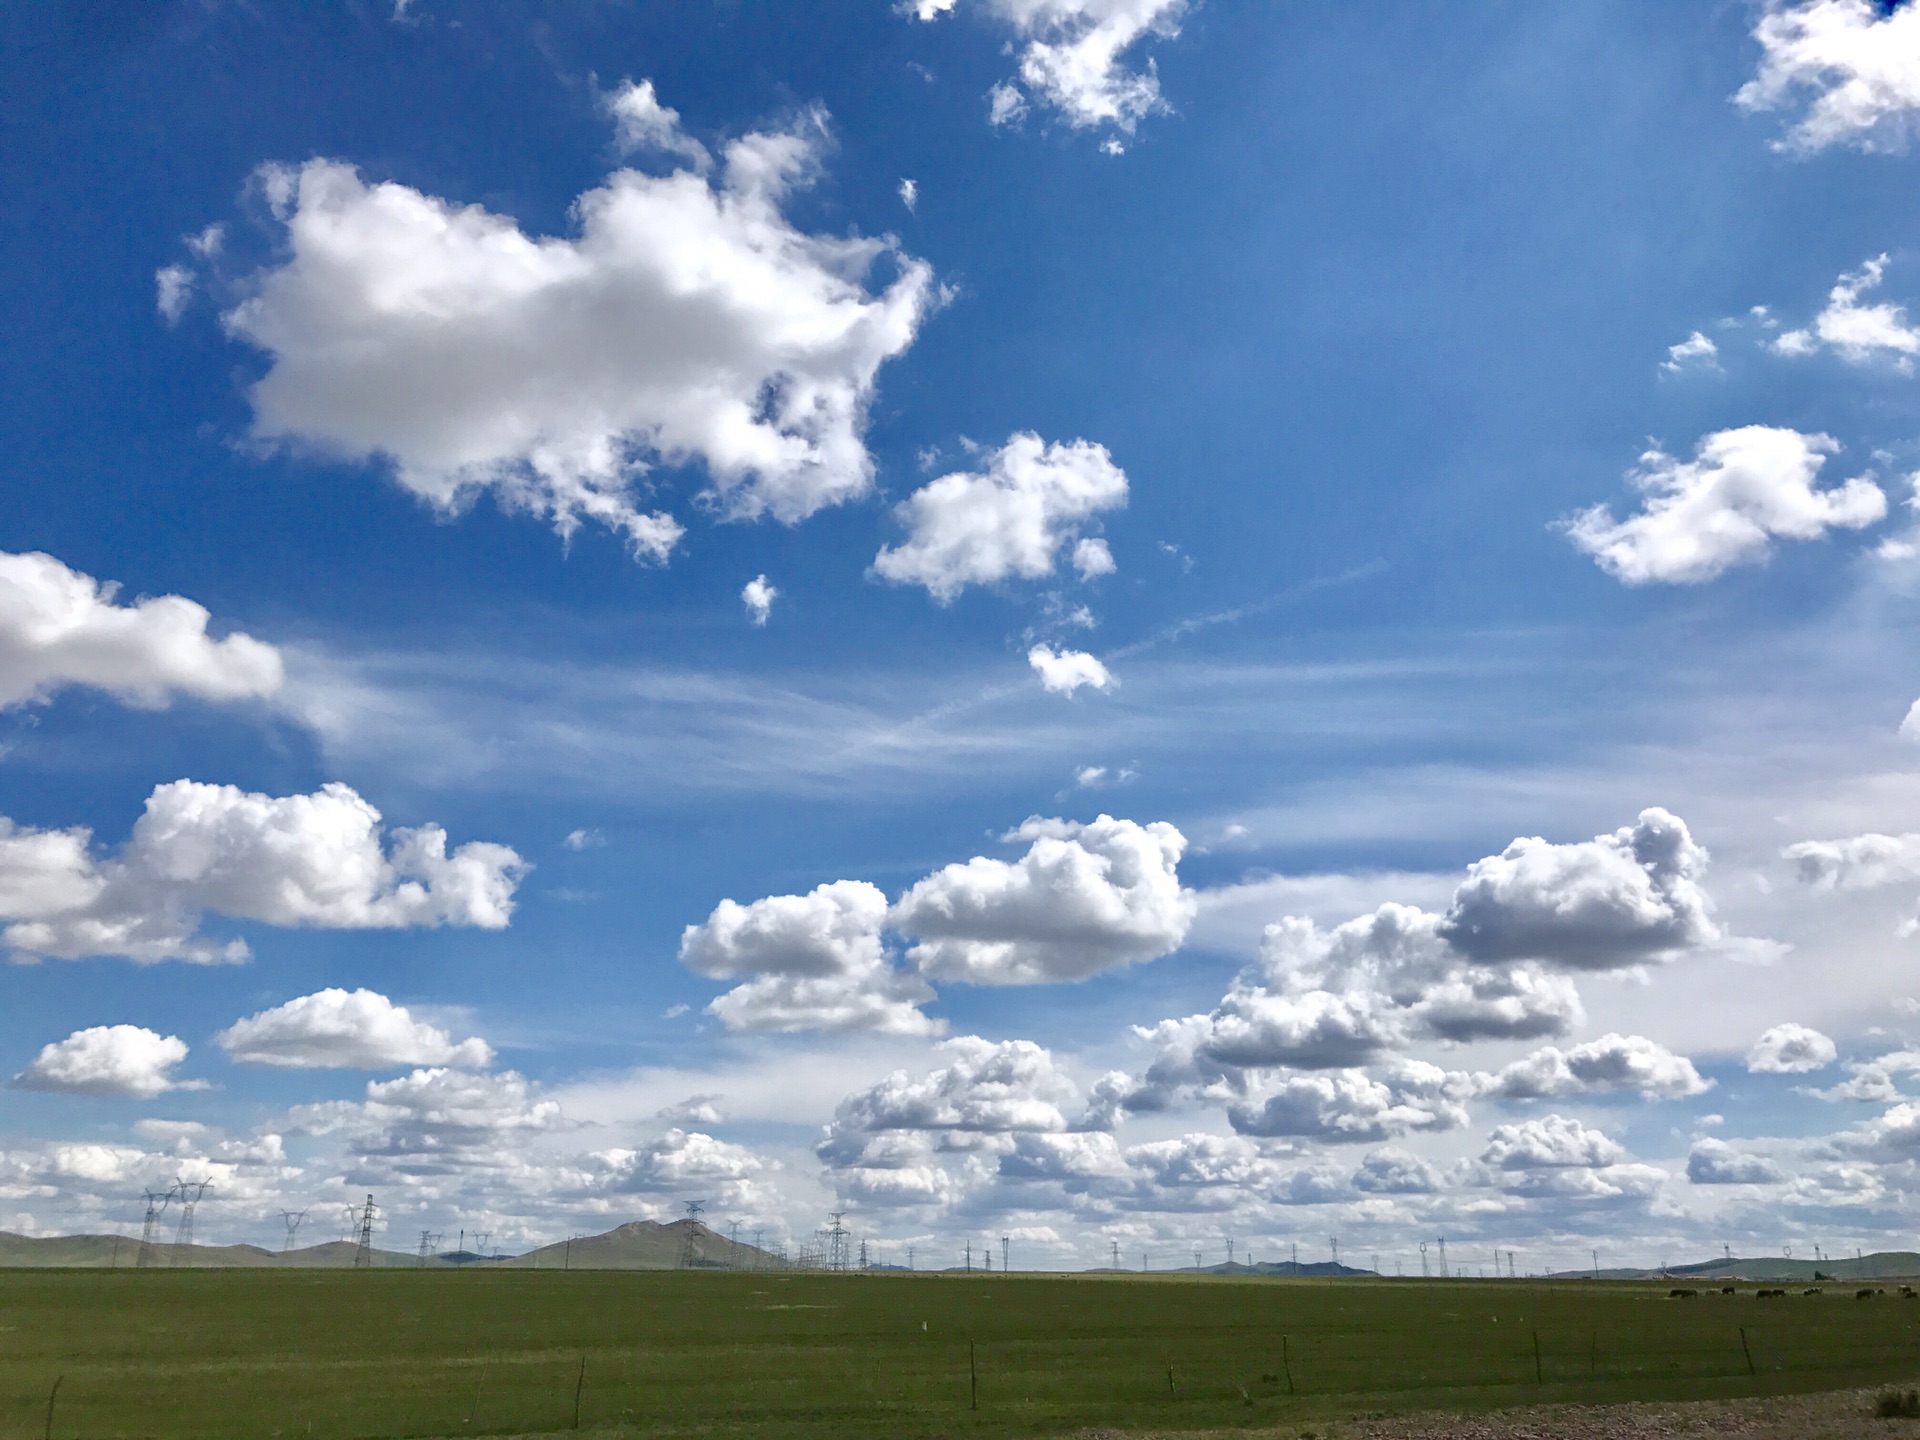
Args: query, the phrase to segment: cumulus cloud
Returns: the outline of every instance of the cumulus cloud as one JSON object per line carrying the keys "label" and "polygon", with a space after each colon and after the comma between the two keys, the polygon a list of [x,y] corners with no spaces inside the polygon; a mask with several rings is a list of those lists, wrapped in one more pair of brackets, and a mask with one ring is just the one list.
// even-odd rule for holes
{"label": "cumulus cloud", "polygon": [[1405,1151],[1389,1147],[1368,1154],[1352,1176],[1352,1187],[1365,1193],[1393,1195],[1434,1193],[1442,1187],[1441,1175],[1429,1163]]}
{"label": "cumulus cloud", "polygon": [[1379,1080],[1357,1070],[1289,1077],[1255,1103],[1230,1106],[1227,1114],[1237,1133],[1262,1137],[1300,1137],[1331,1143],[1370,1143],[1416,1131],[1442,1131],[1462,1128],[1469,1118],[1463,1102],[1474,1093],[1472,1077],[1422,1062],[1408,1061],[1395,1065]]}
{"label": "cumulus cloud", "polygon": [[1062,1180],[1115,1171],[1115,1148],[1108,1136],[1076,1131],[1068,1113],[1081,1105],[1081,1094],[1045,1048],[1028,1041],[992,1042],[969,1035],[939,1046],[948,1063],[918,1078],[901,1069],[843,1100],[816,1151],[837,1190],[846,1198],[881,1207],[951,1203],[970,1186],[988,1185],[999,1172],[1014,1180]]}
{"label": "cumulus cloud", "polygon": [[1725,1142],[1705,1137],[1695,1142],[1688,1156],[1687,1175],[1690,1183],[1700,1185],[1766,1184],[1780,1182],[1786,1178],[1781,1169],[1766,1157],[1738,1152]]}
{"label": "cumulus cloud", "polygon": [[1084,685],[1098,690],[1106,690],[1114,684],[1112,675],[1101,661],[1090,653],[1063,648],[1057,651],[1044,644],[1038,644],[1029,649],[1028,660],[1047,692],[1071,696]]}
{"label": "cumulus cloud", "polygon": [[283,684],[283,663],[276,648],[239,632],[217,640],[208,635],[209,610],[181,596],[146,597],[126,605],[116,603],[117,586],[77,572],[48,554],[0,554],[0,709],[40,700],[66,685],[83,685],[104,689],[127,703],[146,708],[163,708],[176,693],[211,700],[234,700],[271,695]]}
{"label": "cumulus cloud", "polygon": [[[1147,37],[1173,38],[1187,7],[1187,0],[985,0],[985,8],[1010,27],[1024,44],[1019,53],[1019,85],[1007,80],[994,85],[990,98],[990,117],[995,125],[1010,123],[1025,113],[1028,103],[1020,88],[1056,110],[1075,129],[1103,127],[1131,135],[1142,118],[1167,109],[1151,60],[1143,70],[1127,68],[1125,54]],[[955,0],[915,0],[909,8],[921,21],[931,20],[955,8]]]}
{"label": "cumulus cloud", "polygon": [[1775,148],[1808,153],[1843,144],[1867,151],[1889,151],[1903,148],[1920,105],[1920,20],[1910,5],[1890,6],[1871,0],[1805,0],[1793,5],[1771,0],[1753,32],[1765,52],[1755,77],[1737,92],[1735,102],[1749,110],[1769,111],[1782,108],[1806,96],[1806,109]]}
{"label": "cumulus cloud", "polygon": [[1836,487],[1814,488],[1827,456],[1840,448],[1829,436],[1758,425],[1716,432],[1700,441],[1693,461],[1682,461],[1657,449],[1648,451],[1629,481],[1646,497],[1641,511],[1618,522],[1606,505],[1597,505],[1563,522],[1561,528],[1608,573],[1630,585],[1653,583],[1693,584],[1713,579],[1734,566],[1763,562],[1771,553],[1773,539],[1812,540],[1832,529],[1859,529],[1881,520],[1887,511],[1885,495],[1870,479],[1855,477]]}
{"label": "cumulus cloud", "polygon": [[1699,881],[1709,858],[1680,818],[1657,806],[1641,812],[1635,824],[1587,842],[1556,845],[1536,836],[1515,839],[1502,854],[1473,863],[1438,931],[1455,948],[1481,962],[1538,958],[1569,969],[1601,971],[1666,960],[1723,938]]}
{"label": "cumulus cloud", "polygon": [[1667,359],[1660,368],[1669,373],[1677,374],[1688,370],[1717,369],[1718,349],[1714,342],[1697,329],[1688,338],[1669,347]]}
{"label": "cumulus cloud", "polygon": [[1790,1022],[1772,1027],[1762,1034],[1746,1056],[1747,1069],[1752,1073],[1769,1074],[1803,1074],[1827,1067],[1837,1058],[1837,1048],[1829,1037],[1809,1027]]}
{"label": "cumulus cloud", "polygon": [[689,1132],[676,1127],[638,1151],[617,1153],[613,1158],[620,1188],[631,1190],[660,1190],[686,1192],[718,1190],[722,1198],[739,1194],[744,1186],[770,1166],[746,1147],[719,1140],[700,1132]]}
{"label": "cumulus cloud", "polygon": [[446,1031],[418,1019],[386,997],[370,990],[328,988],[242,1019],[214,1038],[235,1061],[286,1068],[348,1068],[375,1069],[403,1066],[443,1066],[483,1069],[493,1061],[493,1050],[482,1039],[470,1038],[456,1043]]}
{"label": "cumulus cloud", "polygon": [[1036,434],[1023,431],[986,456],[983,469],[945,474],[913,493],[894,510],[908,537],[900,546],[883,548],[873,561],[872,571],[887,581],[924,585],[939,603],[949,603],[969,584],[992,584],[1013,577],[1035,580],[1053,573],[1060,550],[1077,539],[1079,527],[1099,512],[1125,506],[1129,482],[1104,446],[1084,440],[1047,444]]}
{"label": "cumulus cloud", "polygon": [[746,584],[740,594],[751,622],[755,627],[764,627],[768,622],[773,604],[780,592],[770,583],[764,574],[760,574]]}
{"label": "cumulus cloud", "polygon": [[1170,953],[1182,943],[1197,911],[1193,895],[1180,886],[1177,867],[1186,845],[1184,835],[1165,821],[1142,825],[1102,814],[1089,824],[1033,818],[1005,838],[1032,842],[1025,856],[1012,863],[982,856],[948,866],[912,886],[890,912],[893,926],[918,938],[908,956],[929,977],[978,984],[1015,985],[1073,981]]}
{"label": "cumulus cloud", "polygon": [[1113,573],[1118,569],[1107,542],[1099,537],[1087,537],[1079,540],[1074,547],[1072,559],[1075,570],[1081,580],[1086,581]]}
{"label": "cumulus cloud", "polygon": [[1499,1074],[1477,1076],[1480,1091],[1509,1099],[1557,1098],[1618,1092],[1636,1093],[1647,1100],[1690,1097],[1705,1093],[1713,1084],[1702,1077],[1690,1060],[1645,1037],[1612,1033],[1564,1052],[1549,1045],[1504,1068]]}
{"label": "cumulus cloud", "polygon": [[171,1071],[187,1057],[190,1049],[178,1037],[164,1036],[144,1028],[125,1024],[80,1029],[63,1040],[45,1045],[27,1068],[12,1078],[13,1087],[26,1090],[104,1096],[148,1098],[182,1087]]}
{"label": "cumulus cloud", "polygon": [[504,929],[513,913],[515,889],[527,866],[511,848],[471,841],[448,854],[446,831],[432,824],[382,834],[380,813],[349,787],[335,782],[313,794],[276,797],[184,780],[156,786],[126,845],[113,857],[95,858],[88,829],[34,830],[0,819],[0,936],[18,954],[64,958],[114,954],[140,961],[184,960],[208,963],[245,959],[245,943],[208,941],[196,933],[205,911],[282,926],[380,930],[449,924]]}
{"label": "cumulus cloud", "polygon": [[[1567,1033],[1585,1019],[1578,992],[1567,972],[1608,971],[1672,960],[1690,949],[1726,943],[1700,881],[1708,858],[1679,818],[1653,807],[1634,824],[1590,841],[1560,845],[1529,836],[1470,866],[1444,915],[1393,903],[1328,930],[1303,917],[1287,917],[1266,927],[1258,963],[1243,970],[1214,1011],[1134,1029],[1155,1055],[1125,1104],[1132,1109],[1161,1109],[1183,1090],[1211,1100],[1239,1100],[1251,1093],[1263,1071],[1352,1069],[1422,1038],[1455,1041],[1535,1039]],[[1664,1087],[1676,1094],[1703,1082],[1685,1059],[1636,1048],[1649,1042],[1611,1037],[1574,1052],[1533,1057],[1545,1085]],[[1581,1075],[1559,1071],[1580,1056]],[[1509,1081],[1524,1084],[1524,1064]]]}
{"label": "cumulus cloud", "polygon": [[[224,316],[229,332],[268,353],[271,367],[250,392],[257,438],[360,460],[383,457],[403,486],[442,513],[455,513],[485,492],[570,534],[586,519],[623,534],[637,555],[664,561],[684,531],[668,513],[642,510],[638,483],[653,465],[701,462],[721,513],[793,520],[868,493],[874,468],[862,437],[879,367],[908,348],[936,299],[930,269],[889,240],[805,234],[787,218],[782,205],[819,170],[825,116],[808,111],[791,129],[745,134],[712,159],[644,85],[626,85],[607,102],[624,144],[674,161],[662,176],[622,168],[576,200],[577,236],[529,236],[513,219],[388,182],[367,184],[352,167],[326,158],[261,171],[261,187],[284,225],[285,261],[251,277],[248,297]],[[867,277],[884,263],[893,280],[870,291]]]}
{"label": "cumulus cloud", "polygon": [[1495,1127],[1481,1156],[1482,1162],[1497,1169],[1508,1170],[1612,1166],[1626,1157],[1622,1147],[1604,1134],[1570,1118],[1552,1114],[1541,1118]]}
{"label": "cumulus cloud", "polygon": [[1822,890],[1870,890],[1920,877],[1920,834],[1908,833],[1892,836],[1874,832],[1836,840],[1803,842],[1784,848],[1783,858],[1793,863],[1799,880]]}
{"label": "cumulus cloud", "polygon": [[1830,293],[1829,303],[1810,328],[1784,332],[1772,344],[1782,354],[1797,356],[1812,353],[1824,345],[1850,364],[1865,364],[1878,359],[1890,360],[1897,369],[1910,373],[1914,357],[1920,354],[1920,331],[1908,322],[1904,308],[1890,303],[1860,305],[1860,296],[1880,285],[1890,257],[1884,254],[1866,261],[1859,271],[1840,276]]}
{"label": "cumulus cloud", "polygon": [[916,212],[919,193],[919,188],[917,182],[910,178],[901,178],[897,192],[904,207],[911,213]]}
{"label": "cumulus cloud", "polygon": [[860,880],[825,883],[808,894],[767,897],[744,906],[724,899],[703,924],[687,926],[679,949],[682,962],[698,973],[715,978],[750,978],[707,1007],[731,1030],[765,1031],[873,1029],[896,1034],[931,1034],[943,1028],[917,1009],[934,994],[919,976],[898,970],[889,959],[883,935],[888,913],[887,897],[876,887]]}

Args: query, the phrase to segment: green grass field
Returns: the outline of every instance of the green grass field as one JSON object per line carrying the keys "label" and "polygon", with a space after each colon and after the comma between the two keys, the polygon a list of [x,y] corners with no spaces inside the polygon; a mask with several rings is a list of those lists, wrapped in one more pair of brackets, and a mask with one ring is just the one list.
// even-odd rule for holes
{"label": "green grass field", "polygon": [[[634,1272],[0,1271],[0,1440],[44,1436],[50,1391],[60,1378],[51,1431],[60,1438],[437,1436],[561,1431],[579,1427],[671,1436],[874,1437],[1046,1435],[1094,1426],[1203,1430],[1436,1407],[1482,1408],[1537,1402],[1711,1397],[1872,1384],[1920,1376],[1920,1304],[1891,1293],[1861,1302],[1849,1288],[1757,1301],[1751,1290],[1671,1300],[1664,1285],[1593,1283],[1257,1280],[1253,1279]],[[976,1410],[969,1375],[970,1346],[978,1376]]]}

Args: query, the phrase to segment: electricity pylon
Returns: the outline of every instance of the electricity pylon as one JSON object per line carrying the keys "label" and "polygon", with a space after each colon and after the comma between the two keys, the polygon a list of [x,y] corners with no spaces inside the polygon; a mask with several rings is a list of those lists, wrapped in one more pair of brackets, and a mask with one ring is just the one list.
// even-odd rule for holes
{"label": "electricity pylon", "polygon": [[136,1263],[136,1268],[147,1268],[151,1263],[153,1236],[159,1218],[173,1197],[172,1189],[162,1193],[149,1189],[145,1192],[146,1206],[141,1244]]}
{"label": "electricity pylon", "polygon": [[354,1268],[370,1268],[372,1264],[372,1235],[377,1209],[372,1195],[368,1194],[358,1217],[358,1238],[353,1263]]}

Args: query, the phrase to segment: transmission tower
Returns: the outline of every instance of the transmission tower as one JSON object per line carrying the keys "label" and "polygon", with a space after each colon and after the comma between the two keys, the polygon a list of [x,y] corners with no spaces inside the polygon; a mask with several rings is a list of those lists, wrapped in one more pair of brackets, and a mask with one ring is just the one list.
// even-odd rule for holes
{"label": "transmission tower", "polygon": [[420,1239],[417,1266],[423,1268],[427,1261],[431,1257],[435,1241],[441,1238],[430,1231],[424,1230],[420,1234]]}
{"label": "transmission tower", "polygon": [[1120,1268],[1120,1251],[1117,1239],[1111,1242],[1112,1256],[1112,1268],[1117,1272]]}
{"label": "transmission tower", "polygon": [[1443,1236],[1438,1240],[1439,1272],[1440,1278],[1449,1278],[1449,1269],[1446,1254],[1446,1243]]}
{"label": "transmission tower", "polygon": [[698,1201],[685,1201],[686,1225],[679,1260],[679,1269],[694,1268],[699,1256],[697,1237],[701,1226],[699,1218],[704,1212],[704,1204]]}
{"label": "transmission tower", "polygon": [[1002,1247],[1002,1270],[1005,1274],[1010,1270],[1009,1257],[1009,1251],[1010,1237],[1003,1235],[1001,1243]]}
{"label": "transmission tower", "polygon": [[357,1223],[358,1235],[353,1264],[355,1268],[372,1268],[372,1236],[377,1210],[372,1194],[368,1194],[363,1207],[359,1210]]}
{"label": "transmission tower", "polygon": [[864,1272],[870,1268],[867,1241],[863,1237],[859,1244],[858,1268]]}
{"label": "transmission tower", "polygon": [[1338,1241],[1337,1237],[1330,1237],[1331,1250],[1333,1263],[1335,1270],[1335,1275],[1339,1273],[1340,1264],[1339,1260]]}
{"label": "transmission tower", "polygon": [[735,1220],[730,1222],[729,1233],[728,1269],[740,1269],[738,1252],[739,1248],[738,1236],[739,1232],[739,1222]]}
{"label": "transmission tower", "polygon": [[176,1233],[176,1258],[179,1263],[192,1264],[191,1248],[194,1243],[193,1219],[195,1207],[206,1191],[211,1188],[211,1181],[189,1181],[176,1177],[172,1192],[181,1203],[181,1214]]}
{"label": "transmission tower", "polygon": [[282,1252],[283,1256],[291,1252],[294,1246],[298,1230],[307,1217],[308,1211],[293,1212],[284,1210],[281,1212],[285,1229],[285,1238]]}
{"label": "transmission tower", "polygon": [[843,1272],[850,1268],[852,1261],[850,1234],[842,1223],[846,1212],[830,1212],[831,1223],[826,1233],[828,1243],[827,1266],[828,1271]]}
{"label": "transmission tower", "polygon": [[1423,1278],[1427,1278],[1429,1274],[1428,1247],[1426,1242],[1420,1242],[1419,1247],[1421,1259],[1421,1273]]}
{"label": "transmission tower", "polygon": [[153,1238],[158,1219],[172,1199],[173,1191],[157,1192],[150,1189],[145,1191],[146,1207],[141,1245],[137,1257],[136,1268],[147,1268],[151,1263]]}
{"label": "transmission tower", "polygon": [[1227,1262],[1228,1267],[1230,1268],[1234,1265],[1235,1243],[1232,1238],[1228,1238],[1226,1242]]}

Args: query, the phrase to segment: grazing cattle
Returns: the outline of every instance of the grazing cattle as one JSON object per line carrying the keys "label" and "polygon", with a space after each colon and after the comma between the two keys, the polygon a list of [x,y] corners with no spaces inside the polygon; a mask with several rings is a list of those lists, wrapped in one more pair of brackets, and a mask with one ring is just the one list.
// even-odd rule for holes
{"label": "grazing cattle", "polygon": [[1675,1288],[1670,1291],[1670,1298],[1693,1298],[1698,1294],[1697,1290],[1685,1288]]}

